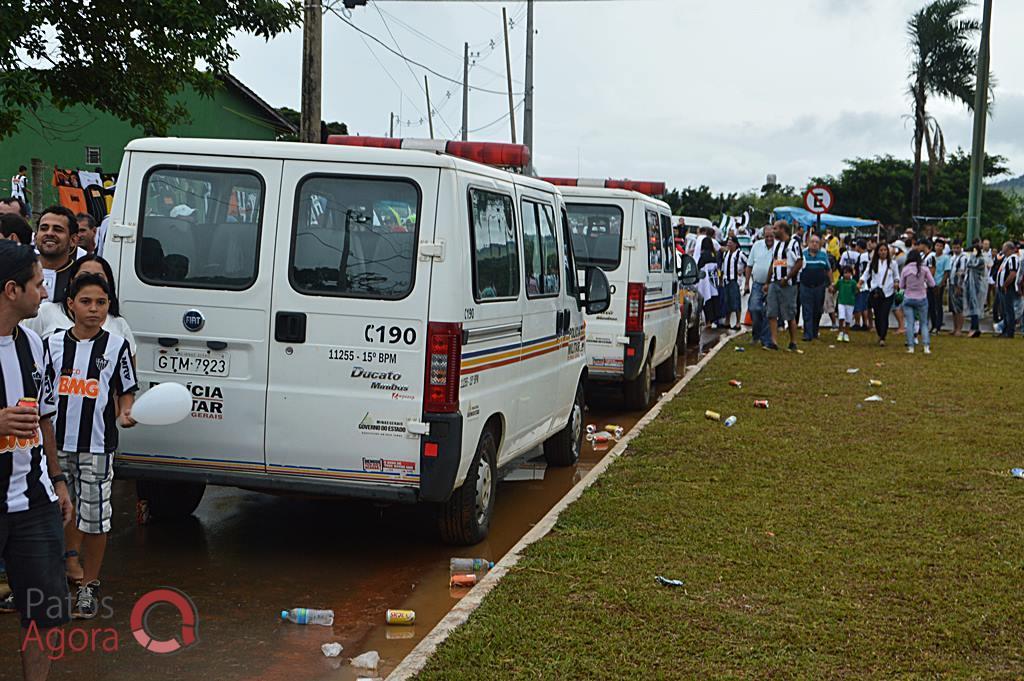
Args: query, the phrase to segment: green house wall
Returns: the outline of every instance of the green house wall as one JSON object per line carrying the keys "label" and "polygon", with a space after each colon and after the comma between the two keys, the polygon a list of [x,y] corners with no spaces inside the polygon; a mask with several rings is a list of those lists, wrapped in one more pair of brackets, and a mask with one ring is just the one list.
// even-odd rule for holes
{"label": "green house wall", "polygon": [[[61,111],[48,104],[34,114],[27,114],[16,133],[0,140],[0,194],[5,195],[9,192],[9,179],[22,164],[31,168],[31,158],[42,158],[45,168],[78,168],[92,170],[95,165],[101,166],[105,172],[114,173],[119,171],[125,146],[132,140],[143,136],[143,130],[111,115],[86,106],[77,106]],[[274,140],[279,131],[267,120],[265,111],[230,86],[222,86],[210,99],[190,90],[181,96],[191,116],[191,121],[170,127],[169,136],[239,139]],[[100,148],[102,161],[98,164],[86,163],[86,146]],[[56,199],[56,193],[47,175],[43,180],[45,203]]]}

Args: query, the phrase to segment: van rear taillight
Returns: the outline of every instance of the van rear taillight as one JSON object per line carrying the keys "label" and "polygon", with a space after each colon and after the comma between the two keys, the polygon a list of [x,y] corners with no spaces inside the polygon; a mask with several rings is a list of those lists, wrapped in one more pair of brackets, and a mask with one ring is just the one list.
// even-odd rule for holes
{"label": "van rear taillight", "polygon": [[429,322],[428,327],[428,334],[425,385],[425,402],[424,411],[430,413],[455,413],[459,408],[459,388],[461,368],[462,323],[449,323]]}
{"label": "van rear taillight", "polygon": [[627,304],[626,332],[642,332],[644,327],[644,318],[645,288],[644,284],[638,283],[628,283]]}

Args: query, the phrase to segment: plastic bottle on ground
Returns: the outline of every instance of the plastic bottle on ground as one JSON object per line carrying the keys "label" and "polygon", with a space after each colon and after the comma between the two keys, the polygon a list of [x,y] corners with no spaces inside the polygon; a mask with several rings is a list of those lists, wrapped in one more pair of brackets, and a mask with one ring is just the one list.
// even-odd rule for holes
{"label": "plastic bottle on ground", "polygon": [[729,416],[723,423],[725,427],[732,427],[737,421],[737,416]]}
{"label": "plastic bottle on ground", "polygon": [[326,610],[303,608],[292,608],[294,609],[281,611],[281,619],[286,620],[298,624],[317,624],[327,626],[332,626],[334,621],[334,614],[332,610]]}
{"label": "plastic bottle on ground", "polygon": [[451,558],[450,563],[450,574],[466,574],[478,572],[486,572],[495,566],[493,562],[480,558]]}

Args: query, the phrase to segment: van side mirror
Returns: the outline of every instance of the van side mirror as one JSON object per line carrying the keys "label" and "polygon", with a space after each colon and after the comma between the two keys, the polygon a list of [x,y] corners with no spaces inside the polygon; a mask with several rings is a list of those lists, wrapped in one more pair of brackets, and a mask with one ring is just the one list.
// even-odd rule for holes
{"label": "van side mirror", "polygon": [[599,314],[604,312],[609,308],[611,300],[610,284],[604,271],[596,267],[590,267],[585,270],[585,285],[580,301],[581,305],[587,314]]}
{"label": "van side mirror", "polygon": [[679,281],[682,286],[691,286],[696,284],[699,279],[699,270],[696,261],[690,256],[685,254],[681,256],[681,263],[678,270]]}

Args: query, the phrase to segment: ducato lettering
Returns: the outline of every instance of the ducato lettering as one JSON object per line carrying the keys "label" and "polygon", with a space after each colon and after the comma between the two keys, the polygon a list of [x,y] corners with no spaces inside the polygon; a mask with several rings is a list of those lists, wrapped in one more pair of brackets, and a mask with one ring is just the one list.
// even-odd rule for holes
{"label": "ducato lettering", "polygon": [[398,381],[402,379],[402,375],[400,373],[389,371],[382,372],[378,371],[369,371],[365,370],[361,367],[354,367],[351,373],[351,378],[363,378],[371,380],[379,380]]}

